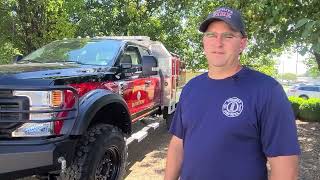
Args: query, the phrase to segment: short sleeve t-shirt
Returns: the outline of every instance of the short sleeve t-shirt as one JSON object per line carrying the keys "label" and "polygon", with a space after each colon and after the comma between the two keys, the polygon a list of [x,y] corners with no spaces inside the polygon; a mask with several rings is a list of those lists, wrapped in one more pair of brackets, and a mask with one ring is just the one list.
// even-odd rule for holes
{"label": "short sleeve t-shirt", "polygon": [[183,140],[184,155],[180,177],[183,180],[195,179],[208,180],[216,179],[219,180],[267,180],[266,157],[293,155],[301,154],[297,136],[297,130],[294,115],[289,101],[280,84],[272,78],[259,72],[244,67],[236,74],[228,78],[220,80],[216,80],[209,78],[207,72],[189,81],[183,90],[171,125],[170,132]]}

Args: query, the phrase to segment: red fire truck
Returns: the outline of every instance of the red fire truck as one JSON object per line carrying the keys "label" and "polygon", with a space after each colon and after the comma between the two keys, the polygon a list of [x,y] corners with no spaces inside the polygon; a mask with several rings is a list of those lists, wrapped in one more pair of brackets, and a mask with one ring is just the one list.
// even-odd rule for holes
{"label": "red fire truck", "polygon": [[65,179],[121,179],[125,171],[127,155],[127,145],[135,141],[139,141],[146,136],[148,129],[156,128],[157,124],[152,124],[145,127],[142,132],[132,134],[132,125],[136,122],[148,117],[161,114],[167,121],[169,126],[172,115],[175,110],[181,88],[185,82],[185,75],[184,64],[178,55],[169,52],[161,42],[153,41],[148,37],[141,36],[135,37],[129,36],[113,37],[106,37],[69,39],[55,41],[39,49],[24,57],[18,55],[12,65],[0,65],[0,179],[27,176],[37,174],[56,174]]}

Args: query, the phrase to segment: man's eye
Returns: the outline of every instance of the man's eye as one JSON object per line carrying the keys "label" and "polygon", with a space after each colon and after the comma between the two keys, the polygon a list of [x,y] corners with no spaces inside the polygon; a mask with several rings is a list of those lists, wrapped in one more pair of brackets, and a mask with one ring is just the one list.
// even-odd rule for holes
{"label": "man's eye", "polygon": [[234,35],[230,34],[226,34],[222,37],[229,39],[234,37]]}
{"label": "man's eye", "polygon": [[207,33],[206,32],[205,37],[209,38],[213,38],[217,36],[213,33]]}

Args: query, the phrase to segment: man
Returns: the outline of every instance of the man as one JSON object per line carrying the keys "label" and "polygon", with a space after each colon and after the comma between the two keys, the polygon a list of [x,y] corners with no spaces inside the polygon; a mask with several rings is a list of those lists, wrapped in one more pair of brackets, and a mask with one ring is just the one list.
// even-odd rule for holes
{"label": "man", "polygon": [[271,180],[297,180],[298,157],[300,153],[294,116],[289,102],[280,84],[272,78],[268,76],[240,65],[239,58],[247,43],[247,37],[240,13],[236,10],[226,7],[222,7],[213,12],[200,26],[200,31],[204,33],[203,40],[204,51],[209,65],[209,71],[189,81],[183,90],[173,120],[170,130],[173,136],[168,149],[167,164],[165,174],[165,180],[174,180],[179,178],[185,180],[268,180],[268,175],[266,165],[268,159],[272,171],[269,176]]}

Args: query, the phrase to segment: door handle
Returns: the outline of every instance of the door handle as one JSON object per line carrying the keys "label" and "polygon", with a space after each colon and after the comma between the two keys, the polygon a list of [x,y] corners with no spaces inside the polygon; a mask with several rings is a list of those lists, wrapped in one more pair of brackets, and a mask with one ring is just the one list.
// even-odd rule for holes
{"label": "door handle", "polygon": [[119,84],[119,94],[122,95],[123,95],[124,85],[123,81],[122,83],[121,81]]}
{"label": "door handle", "polygon": [[149,86],[151,83],[151,81],[150,80],[146,80],[145,83],[145,85]]}

